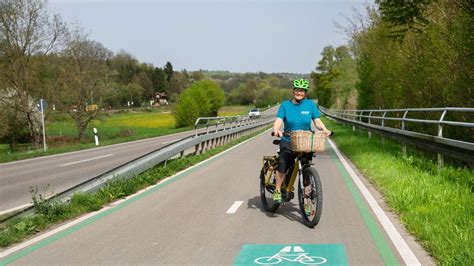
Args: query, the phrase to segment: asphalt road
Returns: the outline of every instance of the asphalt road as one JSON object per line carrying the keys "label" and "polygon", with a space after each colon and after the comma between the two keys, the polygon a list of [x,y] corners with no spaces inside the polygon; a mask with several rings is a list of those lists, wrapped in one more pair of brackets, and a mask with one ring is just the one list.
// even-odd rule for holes
{"label": "asphalt road", "polygon": [[68,153],[13,162],[0,164],[0,212],[31,202],[31,198],[30,187],[38,187],[38,192],[47,196],[60,192],[89,179],[145,154],[170,143],[181,139],[194,133],[189,131],[181,133],[154,138],[130,142]]}
{"label": "asphalt road", "polygon": [[[322,178],[324,198],[323,216],[317,227],[310,229],[303,225],[298,211],[297,199],[284,205],[274,214],[264,212],[260,203],[258,174],[260,169],[262,156],[274,154],[277,147],[271,144],[270,134],[264,134],[191,170],[133,197],[112,206],[57,234],[10,254],[0,252],[0,265],[11,262],[15,265],[30,264],[41,265],[64,264],[79,264],[83,265],[98,264],[204,264],[229,265],[235,263],[250,264],[260,257],[279,256],[271,262],[280,260],[289,264],[290,260],[297,261],[303,253],[322,263],[326,258],[326,265],[363,265],[404,264],[404,259],[374,215],[366,201],[360,199],[360,193],[347,178],[331,148],[313,160]],[[406,234],[393,216],[387,215],[401,233],[421,264],[434,264],[420,247]],[[229,213],[240,200],[242,204]]]}
{"label": "asphalt road", "polygon": [[[178,140],[194,134],[194,130],[175,134],[159,137],[124,143],[74,152],[0,164],[0,214],[4,213],[8,211],[31,203],[32,197],[31,188],[37,188],[40,194],[47,197],[63,191],[134,159],[157,149]],[[276,107],[272,107],[261,114],[270,114],[276,112]],[[200,129],[199,132],[205,131],[205,129]]]}

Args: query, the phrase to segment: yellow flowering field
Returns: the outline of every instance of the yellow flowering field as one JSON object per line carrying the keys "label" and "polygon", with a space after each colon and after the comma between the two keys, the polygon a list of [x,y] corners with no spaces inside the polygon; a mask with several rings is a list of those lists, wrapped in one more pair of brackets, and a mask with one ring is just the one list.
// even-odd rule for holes
{"label": "yellow flowering field", "polygon": [[174,116],[170,113],[138,113],[136,114],[130,114],[118,115],[108,118],[104,121],[97,121],[98,125],[103,125],[119,127],[134,128],[173,128],[175,125],[175,121]]}

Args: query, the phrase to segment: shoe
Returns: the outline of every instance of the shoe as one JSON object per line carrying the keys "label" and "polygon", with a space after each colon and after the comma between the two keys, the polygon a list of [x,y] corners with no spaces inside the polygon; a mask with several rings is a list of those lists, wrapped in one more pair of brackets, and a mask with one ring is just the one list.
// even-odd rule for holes
{"label": "shoe", "polygon": [[310,204],[306,204],[305,202],[304,207],[304,209],[306,216],[310,216],[311,212],[312,209]]}
{"label": "shoe", "polygon": [[275,190],[275,192],[273,194],[273,201],[276,203],[282,203],[282,199],[281,192],[279,190]]}

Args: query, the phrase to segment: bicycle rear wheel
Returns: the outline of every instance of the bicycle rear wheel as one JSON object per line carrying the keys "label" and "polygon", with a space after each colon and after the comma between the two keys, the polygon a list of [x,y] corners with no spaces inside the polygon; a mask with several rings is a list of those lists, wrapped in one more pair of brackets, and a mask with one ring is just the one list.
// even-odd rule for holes
{"label": "bicycle rear wheel", "polygon": [[261,201],[264,209],[269,212],[274,212],[279,208],[280,204],[273,201],[273,194],[275,189],[276,179],[276,170],[271,171],[271,176],[267,184],[265,184],[265,176],[268,176],[270,170],[269,168],[265,169],[265,167],[263,167],[260,174],[260,191]]}
{"label": "bicycle rear wheel", "polygon": [[[321,217],[323,200],[322,189],[320,178],[318,172],[312,167],[306,167],[303,171],[303,176],[304,184],[302,188],[301,183],[299,181],[298,195],[301,214],[303,219],[303,223],[307,226],[311,228],[315,227],[319,222]],[[309,207],[309,214],[306,214],[305,209],[305,202]]]}

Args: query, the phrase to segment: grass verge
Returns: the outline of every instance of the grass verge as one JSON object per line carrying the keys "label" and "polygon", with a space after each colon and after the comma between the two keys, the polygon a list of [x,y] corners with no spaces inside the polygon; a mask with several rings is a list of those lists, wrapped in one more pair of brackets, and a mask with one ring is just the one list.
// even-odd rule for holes
{"label": "grass verge", "polygon": [[346,127],[324,118],[324,122],[328,128],[337,133],[332,137],[340,149],[377,188],[383,195],[389,207],[397,213],[409,232],[413,234],[432,255],[438,263],[450,265],[474,265],[474,174],[472,169],[450,166],[446,166],[440,169],[430,156],[414,149],[409,149],[407,156],[403,156],[401,144],[386,138],[383,145],[381,137],[373,134],[370,140],[366,131],[352,131],[352,127]]}
{"label": "grass verge", "polygon": [[109,182],[102,188],[94,193],[76,193],[69,202],[65,203],[55,202],[50,203],[43,200],[42,196],[33,191],[33,202],[35,206],[35,214],[28,217],[24,217],[12,220],[0,227],[0,247],[5,247],[23,240],[49,228],[53,225],[66,221],[79,216],[83,214],[101,209],[104,205],[132,194],[161,180],[200,162],[229,148],[264,131],[264,129],[230,142],[224,145],[196,156],[187,156],[183,158],[168,161],[167,166],[159,165],[132,178],[128,179],[117,179]]}

